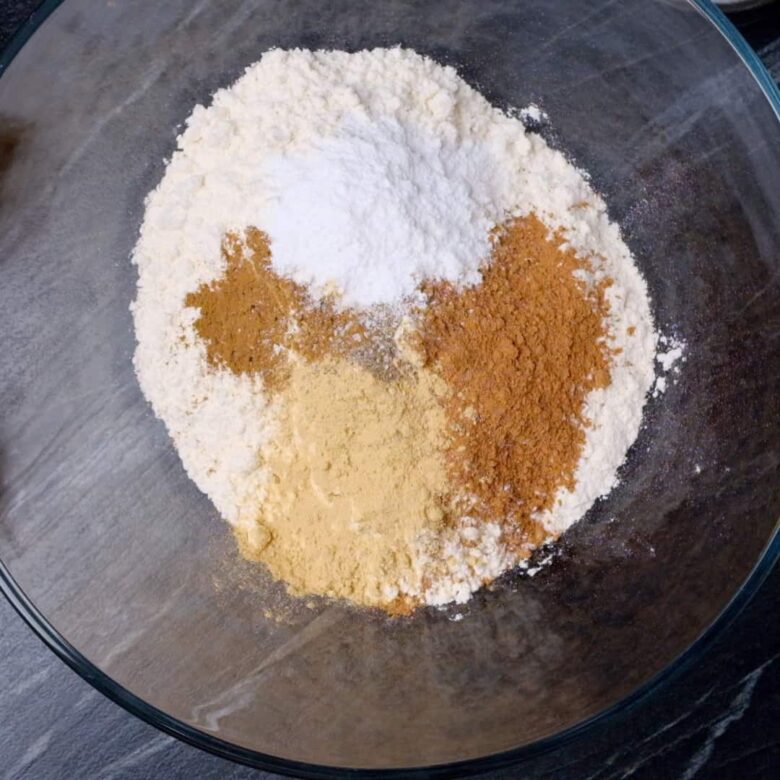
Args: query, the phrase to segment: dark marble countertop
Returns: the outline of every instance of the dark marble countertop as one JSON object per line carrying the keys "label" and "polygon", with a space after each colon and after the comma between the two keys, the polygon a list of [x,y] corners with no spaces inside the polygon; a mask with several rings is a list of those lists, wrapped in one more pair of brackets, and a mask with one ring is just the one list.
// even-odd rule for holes
{"label": "dark marble countertop", "polygon": [[[780,626],[777,620],[777,600],[780,593],[780,569],[777,565],[752,601],[702,656],[698,664],[629,710],[601,724],[563,748],[523,765],[522,773],[512,769],[483,776],[494,780],[520,776],[531,778],[708,778],[770,778],[780,774]],[[101,695],[57,659],[27,627],[4,599],[0,599],[0,774],[5,778],[259,778],[271,775],[229,763],[172,739],[133,717]],[[776,78],[780,80],[780,2],[773,7],[742,13],[735,20]],[[0,46],[6,42],[37,4],[36,0],[0,0]]]}

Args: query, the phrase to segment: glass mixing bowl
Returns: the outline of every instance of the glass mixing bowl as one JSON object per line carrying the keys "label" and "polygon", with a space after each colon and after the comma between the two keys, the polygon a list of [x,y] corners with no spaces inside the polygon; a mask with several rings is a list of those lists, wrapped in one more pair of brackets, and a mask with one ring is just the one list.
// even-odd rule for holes
{"label": "glass mixing bowl", "polygon": [[[7,52],[0,88],[1,185],[0,228],[0,476],[0,547],[4,590],[25,618],[66,662],[127,709],[185,740],[228,757],[282,772],[324,776],[349,768],[464,772],[504,764],[550,747],[650,690],[690,660],[756,588],[778,554],[780,407],[780,137],[777,90],[748,49],[710,4],[680,0],[454,0],[450,2],[299,0],[104,3],[49,1]],[[144,195],[159,181],[182,122],[192,109],[272,46],[362,48],[401,43],[452,65],[499,106],[541,105],[550,118],[534,128],[591,173],[650,285],[658,326],[687,342],[687,358],[665,395],[649,400],[643,431],[622,473],[622,484],[562,539],[555,561],[535,577],[508,575],[458,612],[424,611],[410,619],[393,620],[326,603],[299,604],[237,555],[229,529],[186,476],[164,430],[140,395],[131,364],[134,341],[129,310],[137,274],[128,259],[142,219]]]}

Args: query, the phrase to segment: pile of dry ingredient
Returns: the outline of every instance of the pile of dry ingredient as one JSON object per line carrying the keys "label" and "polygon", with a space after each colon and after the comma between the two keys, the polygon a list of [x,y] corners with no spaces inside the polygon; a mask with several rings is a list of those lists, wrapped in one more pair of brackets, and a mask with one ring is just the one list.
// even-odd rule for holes
{"label": "pile of dry ingredient", "polygon": [[639,430],[645,397],[653,382],[656,344],[646,287],[626,247],[583,174],[510,115],[493,108],[453,71],[411,51],[396,48],[359,52],[270,51],[233,86],[216,94],[211,108],[195,108],[159,188],[151,193],[134,259],[139,269],[138,297],[133,307],[138,343],[135,365],[142,388],[170,432],[187,470],[234,528],[243,554],[262,562],[296,594],[323,594],[401,613],[421,604],[465,602],[476,589],[527,558],[538,545],[560,534],[615,485],[617,471]]}

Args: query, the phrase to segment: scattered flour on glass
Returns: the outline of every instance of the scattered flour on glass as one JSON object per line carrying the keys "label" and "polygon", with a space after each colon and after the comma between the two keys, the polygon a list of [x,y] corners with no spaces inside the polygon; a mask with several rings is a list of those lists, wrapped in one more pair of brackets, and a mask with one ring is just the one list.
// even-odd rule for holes
{"label": "scattered flour on glass", "polygon": [[658,351],[656,352],[655,359],[658,366],[657,374],[652,387],[652,394],[654,398],[663,394],[667,389],[670,383],[680,371],[680,363],[685,362],[685,343],[673,336],[667,336],[661,333],[657,340]]}
{"label": "scattered flour on glass", "polygon": [[519,117],[527,124],[542,124],[548,120],[548,116],[538,105],[532,104],[519,110],[518,113]]}
{"label": "scattered flour on glass", "polygon": [[[554,507],[540,518],[552,538],[560,534],[615,485],[617,471],[639,430],[645,398],[653,382],[656,342],[646,286],[602,199],[592,190],[585,175],[538,136],[526,132],[522,116],[503,113],[462,80],[454,70],[403,48],[350,52],[270,50],[233,85],[216,93],[209,107],[195,107],[158,187],[147,198],[145,216],[133,257],[140,277],[133,309],[137,340],[135,365],[141,387],[172,436],[187,472],[231,524],[252,523],[262,505],[266,475],[258,453],[274,431],[274,408],[266,399],[261,381],[210,368],[193,325],[198,312],[183,305],[187,294],[225,271],[219,247],[224,233],[254,226],[269,232],[274,268],[321,291],[340,290],[344,304],[404,306],[424,277],[439,277],[460,284],[475,282],[489,249],[488,230],[500,221],[534,212],[581,256],[594,259],[590,282],[609,276],[609,344],[617,350],[610,387],[589,394],[585,412],[591,420],[573,491],[561,490]],[[465,521],[437,538],[414,541],[415,580],[398,584],[401,591],[431,604],[466,601],[474,590],[517,562],[502,543],[499,526]],[[532,106],[525,120],[544,116]]]}

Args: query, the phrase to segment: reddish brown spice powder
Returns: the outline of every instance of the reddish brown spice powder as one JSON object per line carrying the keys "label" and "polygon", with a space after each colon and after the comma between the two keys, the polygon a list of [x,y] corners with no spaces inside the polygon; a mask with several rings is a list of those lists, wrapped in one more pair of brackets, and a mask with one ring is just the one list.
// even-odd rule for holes
{"label": "reddish brown spice powder", "polygon": [[495,232],[492,259],[482,270],[482,284],[459,291],[447,282],[426,284],[429,305],[422,312],[419,339],[425,362],[445,380],[452,391],[447,407],[451,438],[448,456],[453,483],[461,486],[474,502],[468,512],[485,520],[502,522],[506,539],[519,549],[528,543],[539,545],[546,535],[533,516],[551,506],[558,488],[574,488],[574,474],[585,441],[583,407],[589,391],[609,384],[610,353],[605,340],[605,319],[609,308],[604,295],[609,279],[590,287],[573,273],[589,265],[563,244],[561,236],[549,237],[547,228],[535,215],[514,220]]}

